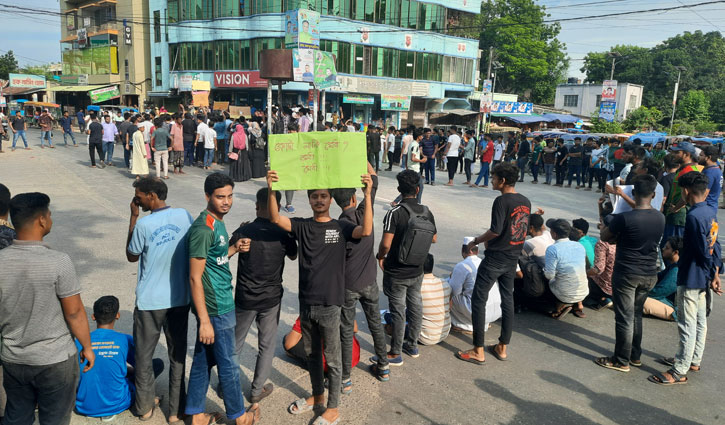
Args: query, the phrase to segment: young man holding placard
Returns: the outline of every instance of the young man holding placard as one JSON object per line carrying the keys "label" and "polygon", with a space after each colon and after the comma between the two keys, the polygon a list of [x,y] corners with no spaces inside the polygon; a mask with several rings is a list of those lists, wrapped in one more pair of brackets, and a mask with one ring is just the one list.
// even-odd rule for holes
{"label": "young man holding placard", "polygon": [[329,213],[332,197],[329,189],[308,190],[308,195],[313,214],[313,218],[288,218],[279,214],[276,193],[271,186],[279,180],[276,170],[269,170],[267,176],[269,198],[267,203],[270,221],[291,234],[299,242],[299,291],[302,337],[313,389],[311,397],[299,399],[289,406],[288,412],[298,415],[324,403],[324,393],[325,389],[322,357],[323,349],[328,368],[329,386],[327,408],[317,421],[330,424],[339,422],[338,404],[341,386],[341,360],[340,317],[341,307],[345,301],[345,267],[346,245],[348,241],[358,240],[373,233],[373,219],[371,193],[373,184],[369,174],[363,175],[365,206],[362,226],[332,219]]}

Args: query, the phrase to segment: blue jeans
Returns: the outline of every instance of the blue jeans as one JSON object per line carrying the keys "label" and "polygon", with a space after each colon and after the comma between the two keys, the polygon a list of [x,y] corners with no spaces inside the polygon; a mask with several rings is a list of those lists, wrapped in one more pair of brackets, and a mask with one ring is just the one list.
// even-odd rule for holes
{"label": "blue jeans", "polygon": [[684,286],[678,286],[676,296],[676,305],[678,313],[678,324],[679,344],[673,368],[677,373],[684,376],[688,372],[691,365],[700,366],[705,346],[707,331],[706,300],[706,289],[689,289]]}
{"label": "blue jeans", "polygon": [[103,151],[106,163],[111,163],[112,161],[114,150],[114,142],[110,142],[104,141],[103,144]]}
{"label": "blue jeans", "polygon": [[15,148],[18,137],[21,137],[26,148],[28,147],[25,130],[16,130],[13,135],[12,148]]}
{"label": "blue jeans", "polygon": [[484,186],[488,186],[489,177],[489,173],[490,163],[486,162],[482,162],[480,170],[477,179],[475,183],[476,187],[480,182],[483,177],[484,180]]}
{"label": "blue jeans", "polygon": [[581,172],[582,168],[581,164],[569,164],[568,171],[568,185],[570,186],[572,183],[573,177],[575,173],[576,175],[577,186],[580,186],[582,182],[581,179]]}
{"label": "blue jeans", "polygon": [[435,156],[429,156],[426,163],[421,164],[425,172],[425,179],[426,183],[431,183],[435,181]]}
{"label": "blue jeans", "polygon": [[211,166],[213,158],[214,158],[214,149],[212,148],[210,149],[205,149],[204,156],[204,166],[207,167]]}
{"label": "blue jeans", "polygon": [[193,165],[194,161],[194,153],[195,149],[193,141],[184,141],[184,165],[189,166]]}
{"label": "blue jeans", "polygon": [[[421,290],[423,275],[408,279],[401,279],[393,278],[388,274],[384,274],[383,281],[383,292],[388,298],[390,311],[392,315],[392,324],[393,330],[391,338],[391,345],[389,353],[393,355],[400,355],[404,342],[407,348],[417,348],[418,339],[421,333],[423,310]],[[408,322],[408,331],[406,334],[406,315]]]}
{"label": "blue jeans", "polygon": [[51,131],[41,131],[41,148],[44,144],[44,142],[47,138],[48,141],[48,145],[50,146],[53,146],[52,141]]}
{"label": "blue jeans", "polygon": [[402,154],[401,163],[401,170],[403,170],[407,169],[407,154]]}
{"label": "blue jeans", "polygon": [[63,134],[64,144],[67,145],[67,138],[69,135],[73,143],[73,145],[75,145],[77,144],[73,134],[72,131],[67,131],[69,132],[64,131]]}
{"label": "blue jeans", "polygon": [[526,165],[528,162],[528,156],[525,156],[525,157],[517,159],[517,165],[520,170],[520,180],[518,181],[523,181],[524,179],[526,169]]}
{"label": "blue jeans", "polygon": [[214,343],[209,345],[202,344],[199,340],[199,320],[197,316],[197,326],[196,341],[192,364],[189,377],[185,413],[189,415],[196,415],[204,412],[211,368],[216,365],[220,383],[224,396],[224,402],[227,418],[233,420],[243,415],[245,411],[240,379],[240,370],[235,360],[235,328],[236,324],[235,311],[218,316],[209,316],[214,332]]}
{"label": "blue jeans", "polygon": [[555,164],[544,164],[545,178],[546,176],[545,183],[550,184],[552,180],[554,168]]}
{"label": "blue jeans", "polygon": [[539,165],[537,164],[532,164],[531,166],[531,170],[534,182],[538,182],[538,175]]}

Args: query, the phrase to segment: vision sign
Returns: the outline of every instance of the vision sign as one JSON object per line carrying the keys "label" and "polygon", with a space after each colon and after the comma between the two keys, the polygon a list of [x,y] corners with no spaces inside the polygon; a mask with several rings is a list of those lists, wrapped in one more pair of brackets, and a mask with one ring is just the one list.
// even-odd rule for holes
{"label": "vision sign", "polygon": [[231,71],[229,72],[214,72],[214,86],[217,88],[234,88],[257,87],[267,87],[268,81],[259,77],[260,75],[259,71]]}

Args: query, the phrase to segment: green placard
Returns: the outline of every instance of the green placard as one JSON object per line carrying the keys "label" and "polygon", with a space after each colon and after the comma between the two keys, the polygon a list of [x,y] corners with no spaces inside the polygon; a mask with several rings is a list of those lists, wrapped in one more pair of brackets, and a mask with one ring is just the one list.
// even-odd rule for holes
{"label": "green placard", "polygon": [[310,132],[274,135],[270,135],[269,152],[271,169],[276,171],[280,181],[272,185],[274,190],[294,190],[348,188],[362,187],[361,176],[367,173],[366,140],[364,133],[331,132]]}

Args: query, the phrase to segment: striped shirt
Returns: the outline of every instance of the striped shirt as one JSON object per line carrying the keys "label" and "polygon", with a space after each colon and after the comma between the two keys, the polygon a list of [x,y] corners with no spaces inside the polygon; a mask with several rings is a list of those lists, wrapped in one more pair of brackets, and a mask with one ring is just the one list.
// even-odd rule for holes
{"label": "striped shirt", "polygon": [[50,365],[64,361],[78,352],[65,320],[61,306],[60,299],[77,295],[81,290],[73,263],[67,254],[51,249],[42,242],[15,240],[11,246],[0,251],[0,334],[2,334],[2,362],[35,366]]}
{"label": "striped shirt", "polygon": [[425,274],[423,280],[421,290],[423,313],[420,337],[419,342],[424,345],[435,345],[442,341],[448,336],[451,327],[450,312],[450,300],[451,288],[447,282],[440,279],[431,274]]}

